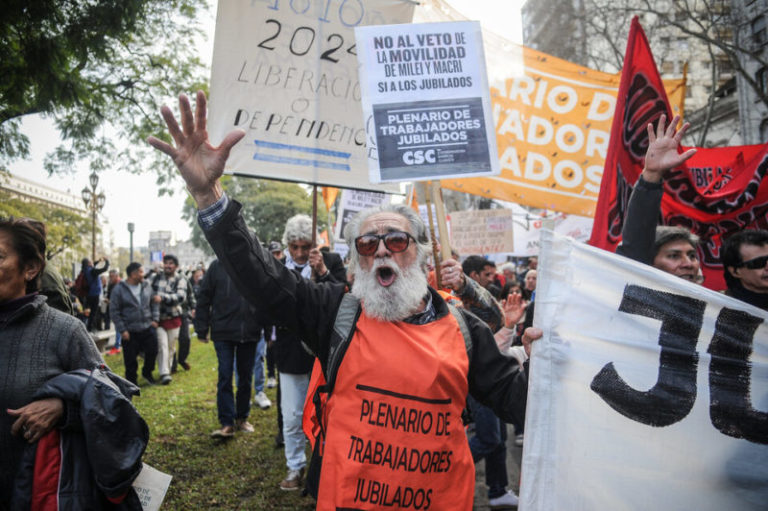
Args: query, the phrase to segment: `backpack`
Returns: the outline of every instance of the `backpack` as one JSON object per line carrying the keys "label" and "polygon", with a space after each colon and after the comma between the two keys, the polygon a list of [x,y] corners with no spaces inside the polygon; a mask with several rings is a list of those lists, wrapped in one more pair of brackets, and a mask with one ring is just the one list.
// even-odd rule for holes
{"label": "backpack", "polygon": [[76,279],[74,283],[73,289],[75,296],[82,300],[84,300],[88,295],[90,286],[84,270],[81,270]]}
{"label": "backpack", "polygon": [[[326,425],[325,406],[333,390],[338,370],[355,331],[355,326],[362,311],[359,299],[347,292],[343,297],[335,318],[329,346],[327,359],[323,361],[318,356],[315,360],[304,405],[302,428],[308,439],[312,448],[312,454],[307,471],[305,492],[317,499],[325,440],[325,429]],[[471,357],[472,342],[468,327],[465,319],[457,308],[446,302],[451,313],[457,321],[465,344],[467,355]]]}

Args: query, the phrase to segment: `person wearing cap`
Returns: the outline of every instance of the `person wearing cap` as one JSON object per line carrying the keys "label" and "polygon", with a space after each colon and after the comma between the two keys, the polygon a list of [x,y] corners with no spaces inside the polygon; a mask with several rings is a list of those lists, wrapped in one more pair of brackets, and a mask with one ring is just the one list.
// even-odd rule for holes
{"label": "person wearing cap", "polygon": [[271,241],[269,244],[268,249],[275,258],[279,260],[283,258],[283,248],[279,241]]}

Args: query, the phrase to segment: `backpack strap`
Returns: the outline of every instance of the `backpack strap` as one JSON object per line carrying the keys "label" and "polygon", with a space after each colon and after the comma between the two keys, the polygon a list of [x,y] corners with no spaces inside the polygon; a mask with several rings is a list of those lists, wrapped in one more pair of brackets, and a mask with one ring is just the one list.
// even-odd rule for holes
{"label": "backpack strap", "polygon": [[449,303],[445,302],[448,306],[449,310],[456,320],[459,326],[462,336],[464,340],[467,355],[471,362],[472,345],[472,341],[468,326],[466,320],[463,315],[459,309]]}
{"label": "backpack strap", "polygon": [[333,330],[328,351],[328,356],[323,365],[326,381],[326,391],[330,394],[335,382],[336,374],[354,333],[356,323],[361,313],[360,300],[350,293],[345,293],[342,298],[334,323]]}

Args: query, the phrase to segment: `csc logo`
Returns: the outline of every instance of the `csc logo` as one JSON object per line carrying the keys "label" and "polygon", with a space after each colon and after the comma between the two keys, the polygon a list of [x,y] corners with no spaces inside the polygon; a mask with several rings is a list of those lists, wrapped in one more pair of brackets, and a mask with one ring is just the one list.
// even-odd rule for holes
{"label": "csc logo", "polygon": [[406,151],[403,155],[403,160],[406,165],[410,165],[428,163],[436,163],[435,149],[430,149],[425,151],[420,150],[412,151]]}

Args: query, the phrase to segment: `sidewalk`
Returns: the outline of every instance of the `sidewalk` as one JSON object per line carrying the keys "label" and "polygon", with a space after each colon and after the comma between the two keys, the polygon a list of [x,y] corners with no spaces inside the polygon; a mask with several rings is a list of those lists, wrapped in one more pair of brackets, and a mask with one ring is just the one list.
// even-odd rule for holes
{"label": "sidewalk", "polygon": [[[522,448],[514,445],[515,435],[513,426],[507,425],[508,431],[507,446],[508,450],[507,461],[507,465],[509,484],[507,489],[512,489],[519,497],[520,469],[522,457]],[[485,462],[481,461],[476,464],[476,478],[475,495],[473,509],[475,511],[491,511],[488,505],[487,488],[485,484]]]}

